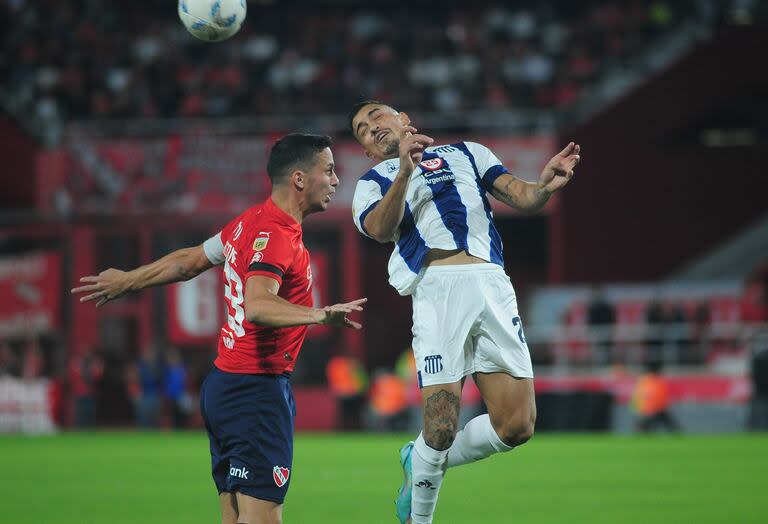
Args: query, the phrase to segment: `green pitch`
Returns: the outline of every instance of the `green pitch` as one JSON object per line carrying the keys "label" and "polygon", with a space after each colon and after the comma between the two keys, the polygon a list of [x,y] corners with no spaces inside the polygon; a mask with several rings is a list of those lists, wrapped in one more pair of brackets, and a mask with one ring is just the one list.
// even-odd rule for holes
{"label": "green pitch", "polygon": [[[768,523],[768,435],[652,437],[537,435],[528,445],[502,456],[449,471],[440,498],[435,524],[654,523],[737,524]],[[203,434],[92,433],[41,437],[0,437],[0,523],[120,524],[125,523],[169,524],[218,523],[218,504],[208,470],[207,441]],[[386,435],[298,435],[291,488],[284,513],[285,524],[395,524],[393,498],[402,478],[397,457],[403,437]]]}

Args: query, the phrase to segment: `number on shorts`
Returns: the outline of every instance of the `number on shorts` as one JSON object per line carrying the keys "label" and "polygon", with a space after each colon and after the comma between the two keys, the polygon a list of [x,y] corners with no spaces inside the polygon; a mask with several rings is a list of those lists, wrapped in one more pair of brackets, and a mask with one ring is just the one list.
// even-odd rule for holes
{"label": "number on shorts", "polygon": [[235,271],[227,261],[224,266],[224,273],[226,281],[225,288],[225,297],[235,315],[230,314],[230,309],[227,310],[227,323],[237,337],[242,337],[245,333],[243,325],[245,314],[243,306],[244,298],[242,281]]}
{"label": "number on shorts", "polygon": [[517,326],[518,328],[518,334],[519,338],[523,344],[523,345],[527,345],[523,330],[521,318],[519,316],[515,316],[512,320],[513,325]]}

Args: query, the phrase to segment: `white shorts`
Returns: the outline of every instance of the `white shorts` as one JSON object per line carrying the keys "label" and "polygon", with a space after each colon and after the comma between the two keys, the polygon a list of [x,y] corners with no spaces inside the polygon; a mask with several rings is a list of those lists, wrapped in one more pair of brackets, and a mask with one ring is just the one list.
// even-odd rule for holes
{"label": "white shorts", "polygon": [[420,387],[458,382],[464,377],[476,372],[503,372],[517,378],[533,378],[533,373],[530,355],[525,339],[518,310],[515,293],[510,280],[501,267],[495,264],[475,264],[428,267],[413,293],[413,347]]}

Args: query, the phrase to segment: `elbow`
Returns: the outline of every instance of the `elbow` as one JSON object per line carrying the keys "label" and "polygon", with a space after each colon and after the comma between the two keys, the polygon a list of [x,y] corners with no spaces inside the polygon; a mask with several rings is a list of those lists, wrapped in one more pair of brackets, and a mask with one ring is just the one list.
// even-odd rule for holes
{"label": "elbow", "polygon": [[386,243],[392,240],[392,233],[388,234],[383,233],[380,228],[371,228],[367,230],[368,236],[374,240],[379,243]]}

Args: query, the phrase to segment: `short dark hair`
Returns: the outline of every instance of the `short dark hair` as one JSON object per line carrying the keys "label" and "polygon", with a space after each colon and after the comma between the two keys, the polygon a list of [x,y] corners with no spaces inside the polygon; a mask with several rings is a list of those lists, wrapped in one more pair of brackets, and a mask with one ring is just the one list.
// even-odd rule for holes
{"label": "short dark hair", "polygon": [[267,165],[267,173],[273,185],[283,183],[295,168],[307,169],[317,153],[332,146],[333,142],[329,136],[311,134],[293,133],[284,136],[277,141],[271,149]]}
{"label": "short dark hair", "polygon": [[381,105],[392,108],[394,111],[394,108],[385,102],[379,100],[373,99],[367,99],[359,102],[354,105],[351,109],[348,115],[348,126],[352,134],[352,136],[356,138],[355,134],[355,130],[353,126],[353,119],[362,108],[367,105]]}

